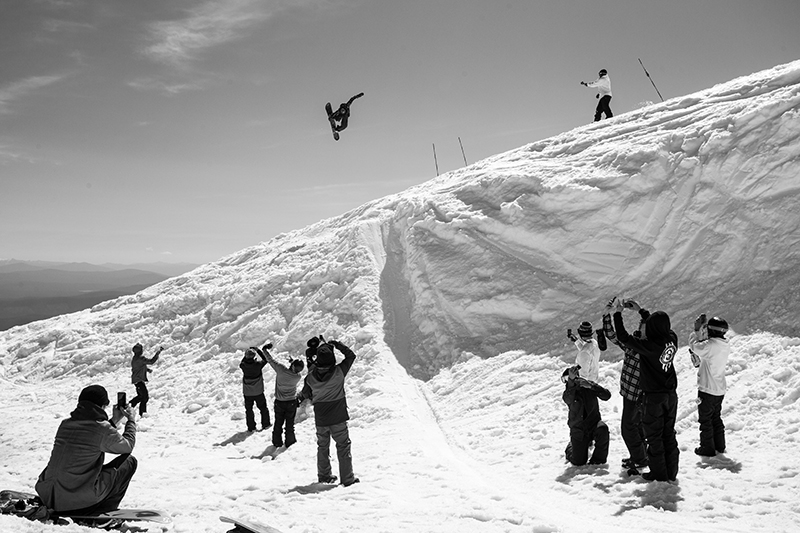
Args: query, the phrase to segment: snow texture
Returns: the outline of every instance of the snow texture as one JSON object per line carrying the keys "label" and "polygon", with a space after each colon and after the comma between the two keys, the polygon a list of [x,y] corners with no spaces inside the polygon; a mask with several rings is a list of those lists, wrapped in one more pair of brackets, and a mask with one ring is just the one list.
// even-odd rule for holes
{"label": "snow texture", "polygon": [[[800,455],[793,452],[800,437],[800,209],[800,60],[586,126],[490,158],[400,193],[244,250],[144,290],[82,311],[0,332],[1,488],[30,491],[48,459],[56,427],[71,412],[80,389],[94,382],[133,395],[129,362],[131,345],[142,341],[149,356],[159,344],[167,348],[150,376],[151,416],[140,420],[135,453],[141,464],[123,503],[127,507],[157,507],[171,512],[176,533],[225,532],[219,514],[270,525],[286,533],[395,532],[750,531],[800,531]],[[600,328],[603,303],[614,296],[636,298],[646,309],[667,311],[681,342],[678,355],[680,472],[676,483],[647,483],[617,466],[627,454],[619,434],[620,395],[600,405],[611,432],[609,465],[573,467],[563,461],[568,432],[559,376],[576,354],[565,332],[587,319]],[[315,485],[315,436],[310,410],[299,415],[298,443],[271,462],[258,459],[270,441],[269,431],[245,436],[239,365],[243,347],[273,341],[278,358],[300,357],[309,337],[320,334],[351,346],[358,356],[347,383],[354,465],[362,483],[346,488]],[[733,327],[724,408],[729,453],[712,459],[697,458],[696,374],[684,344],[695,316],[701,312],[725,317]],[[89,532],[78,525],[53,526],[0,515],[0,532]],[[622,353],[612,345],[601,359],[600,384],[617,391]]]}

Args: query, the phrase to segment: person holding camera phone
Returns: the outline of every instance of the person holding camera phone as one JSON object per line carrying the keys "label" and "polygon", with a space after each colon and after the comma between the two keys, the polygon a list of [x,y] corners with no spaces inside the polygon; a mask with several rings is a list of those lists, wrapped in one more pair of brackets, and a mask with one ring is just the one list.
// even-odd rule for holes
{"label": "person holding camera phone", "polygon": [[147,387],[148,378],[147,374],[153,371],[147,366],[157,362],[164,347],[159,347],[153,357],[149,359],[143,355],[143,346],[138,342],[132,347],[133,356],[131,361],[132,373],[132,378],[131,382],[135,385],[137,396],[131,400],[130,406],[135,407],[138,403],[140,417],[147,417],[147,403],[149,399],[149,393]]}
{"label": "person holding camera phone", "polygon": [[[265,430],[271,426],[270,417],[264,393],[263,367],[268,363],[264,353],[256,347],[251,347],[246,350],[239,366],[243,373],[242,381],[247,431],[252,432],[256,431],[256,425],[253,407],[255,403],[261,413],[261,430]],[[260,360],[254,358],[259,354]]]}
{"label": "person holding camera phone", "polygon": [[643,417],[642,421],[647,447],[647,457],[650,471],[642,474],[643,480],[674,481],[677,477],[680,453],[676,437],[675,424],[677,416],[677,375],[673,364],[678,345],[678,338],[672,329],[668,314],[662,311],[653,312],[645,321],[645,338],[637,338],[625,330],[622,316],[623,304],[619,298],[613,298],[610,309],[613,313],[614,328],[618,341],[624,346],[638,353],[640,365],[640,383],[643,393]]}
{"label": "person holding camera phone", "polygon": [[[603,315],[603,330],[607,339],[622,349],[624,354],[622,369],[620,376],[620,394],[623,399],[623,407],[621,415],[621,435],[630,455],[621,462],[625,468],[637,468],[646,466],[648,462],[642,425],[642,390],[640,384],[640,371],[639,354],[635,351],[619,342],[613,326],[611,314],[615,298],[612,298],[606,306]],[[645,338],[645,324],[650,315],[649,311],[641,307],[634,299],[623,300],[623,307],[638,312],[640,316],[639,328],[631,334],[636,338],[641,339]]]}
{"label": "person holding camera phone", "polygon": [[[272,443],[277,449],[284,445],[286,449],[296,442],[294,427],[297,408],[297,386],[301,379],[301,373],[304,367],[303,361],[299,359],[292,360],[288,366],[276,361],[269,352],[272,347],[272,343],[267,343],[262,349],[262,355],[276,373],[274,407],[275,421],[272,434]],[[285,426],[285,441],[283,438],[284,424]]]}
{"label": "person holding camera phone", "polygon": [[597,342],[593,337],[593,331],[592,324],[587,321],[583,321],[578,328],[578,336],[576,337],[569,328],[567,333],[568,337],[575,345],[578,351],[576,358],[576,364],[581,367],[582,376],[593,382],[598,381],[599,373],[600,348]]}
{"label": "person holding camera phone", "polygon": [[[357,356],[349,347],[338,341],[321,342],[316,348],[315,361],[304,381],[303,389],[296,399],[298,407],[306,399],[310,399],[314,408],[317,442],[317,466],[318,480],[323,483],[334,483],[340,478],[343,486],[349,486],[360,481],[354,476],[352,464],[351,443],[347,422],[349,417],[344,386],[346,377]],[[339,465],[339,478],[332,474],[330,459],[330,439],[335,440]],[[344,356],[344,360],[337,365],[334,348],[338,349]]]}
{"label": "person holding camera phone", "polygon": [[[57,431],[51,455],[47,465],[38,478],[35,489],[47,508],[66,516],[94,515],[118,509],[137,467],[137,461],[131,454],[135,445],[136,427],[134,411],[130,405],[114,405],[111,420],[106,412],[110,402],[106,389],[99,385],[89,385],[80,392],[76,409],[71,412],[69,418],[61,422]],[[114,460],[104,465],[105,453],[119,454]],[[123,418],[127,420],[122,435],[115,426]]]}
{"label": "person holding camera phone", "polygon": [[725,427],[721,417],[722,404],[726,391],[726,368],[731,349],[725,336],[728,330],[728,322],[716,316],[708,320],[705,314],[701,314],[694,322],[694,330],[689,336],[690,351],[694,366],[698,368],[697,384],[698,388],[698,418],[700,429],[700,446],[695,449],[696,455],[712,457],[726,451]]}

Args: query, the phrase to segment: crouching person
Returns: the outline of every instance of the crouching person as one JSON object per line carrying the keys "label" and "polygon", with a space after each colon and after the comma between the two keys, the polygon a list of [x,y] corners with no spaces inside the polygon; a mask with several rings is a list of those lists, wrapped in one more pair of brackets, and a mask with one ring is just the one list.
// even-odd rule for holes
{"label": "crouching person", "polygon": [[[106,389],[99,385],[92,385],[83,389],[79,396],[77,407],[66,420],[62,421],[56,433],[54,446],[48,463],[38,479],[35,489],[47,508],[65,516],[96,515],[118,509],[137,467],[137,460],[131,455],[135,442],[136,427],[132,406],[114,406],[111,420],[105,410],[110,403]],[[123,433],[119,432],[115,426],[123,418],[127,419]],[[105,452],[119,455],[113,460],[104,465]]]}
{"label": "crouching person", "polygon": [[[597,398],[606,401],[611,397],[611,392],[596,383],[579,377],[579,365],[565,370],[561,379],[566,385],[562,398],[569,408],[568,425],[570,429],[570,443],[565,450],[566,458],[571,464],[578,466],[588,464],[605,464],[607,460],[609,447],[609,431],[607,426],[601,419]],[[594,442],[594,450],[589,459],[589,448]]]}
{"label": "crouching person", "polygon": [[[356,357],[352,350],[338,341],[330,341],[317,346],[315,363],[306,377],[302,391],[297,397],[298,406],[305,399],[310,399],[314,408],[317,439],[317,463],[318,481],[325,483],[336,483],[337,477],[332,474],[330,459],[330,442],[331,438],[335,441],[341,482],[345,487],[360,481],[354,475],[352,466],[351,445],[347,423],[349,417],[344,387],[345,379]],[[344,356],[344,360],[337,365],[333,349],[338,349]]]}

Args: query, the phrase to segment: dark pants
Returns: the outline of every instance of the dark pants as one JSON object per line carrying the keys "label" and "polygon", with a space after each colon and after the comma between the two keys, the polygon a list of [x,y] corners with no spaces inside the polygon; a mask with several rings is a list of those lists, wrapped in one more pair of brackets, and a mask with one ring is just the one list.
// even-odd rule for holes
{"label": "dark pants", "polygon": [[[294,428],[297,406],[295,401],[285,401],[275,400],[274,405],[275,423],[273,427],[272,440],[272,444],[277,447],[283,446],[284,442],[287,448],[296,442]],[[282,435],[284,424],[285,426],[285,441],[283,440]]]}
{"label": "dark pants", "polygon": [[[609,446],[609,431],[607,426],[603,421],[599,421],[591,435],[584,434],[582,438],[578,438],[571,436],[571,441],[565,450],[566,459],[575,466],[585,465],[587,461],[591,464],[605,464],[607,461]],[[587,454],[592,442],[594,442],[594,450],[590,460]]]}
{"label": "dark pants", "polygon": [[266,399],[263,393],[255,396],[244,396],[247,429],[250,431],[256,431],[256,425],[253,407],[254,403],[258,408],[261,415],[260,419],[262,430],[267,428],[271,425],[270,420],[270,415],[267,406]]}
{"label": "dark pants", "polygon": [[623,398],[623,408],[621,418],[621,435],[629,452],[631,460],[638,465],[643,465],[646,461],[646,453],[642,423],[642,399],[640,395],[639,400],[635,401]]}
{"label": "dark pants", "polygon": [[131,407],[135,407],[139,403],[139,412],[140,416],[147,412],[147,403],[149,399],[149,395],[147,387],[145,381],[139,381],[135,385],[137,396],[130,401]]}
{"label": "dark pants", "polygon": [[601,114],[605,114],[606,118],[610,118],[614,116],[610,108],[610,102],[612,98],[610,95],[606,95],[600,98],[597,106],[594,120],[597,121],[601,120]]}
{"label": "dark pants", "polygon": [[725,427],[721,417],[721,409],[724,396],[717,396],[702,392],[698,392],[698,397],[700,401],[698,405],[698,415],[700,427],[700,447],[709,450],[715,450],[720,453],[725,451],[726,447],[725,432]]}
{"label": "dark pants", "polygon": [[332,473],[329,453],[330,449],[330,441],[332,437],[335,440],[339,465],[339,478],[341,482],[346,485],[352,483],[355,478],[352,465],[351,444],[347,423],[345,422],[329,426],[316,426],[317,440],[318,447],[317,454],[317,462],[318,478],[321,480],[330,477]]}
{"label": "dark pants", "polygon": [[104,499],[89,507],[58,513],[67,516],[90,516],[97,515],[118,509],[121,502],[124,497],[130,482],[137,468],[138,463],[135,457],[129,454],[123,454],[102,467],[104,471],[108,469],[115,470],[116,474],[114,484],[110,492]]}
{"label": "dark pants", "polygon": [[643,408],[643,427],[647,444],[647,453],[651,477],[657,481],[676,480],[679,464],[679,452],[675,429],[678,399],[676,391],[665,393],[644,393]]}

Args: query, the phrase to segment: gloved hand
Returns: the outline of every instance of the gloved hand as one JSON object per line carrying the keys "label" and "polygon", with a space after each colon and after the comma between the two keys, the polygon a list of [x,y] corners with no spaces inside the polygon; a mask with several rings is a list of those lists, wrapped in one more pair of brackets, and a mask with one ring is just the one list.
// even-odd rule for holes
{"label": "gloved hand", "polygon": [[695,321],[694,324],[694,331],[696,332],[700,331],[701,328],[706,325],[707,321],[705,313],[704,313],[700,315],[699,315]]}
{"label": "gloved hand", "polygon": [[584,86],[587,86],[587,83],[583,81],[581,81],[580,84]]}
{"label": "gloved hand", "polygon": [[695,368],[699,367],[701,362],[699,356],[698,356],[690,349],[689,351],[692,363]]}
{"label": "gloved hand", "polygon": [[573,342],[577,341],[577,337],[573,334],[571,329],[568,329],[567,335],[569,340]]}

